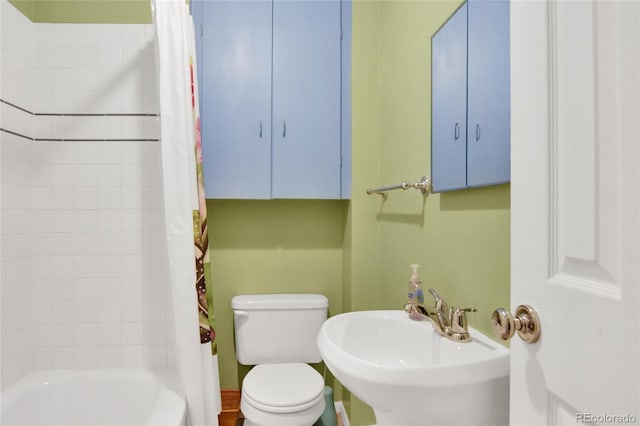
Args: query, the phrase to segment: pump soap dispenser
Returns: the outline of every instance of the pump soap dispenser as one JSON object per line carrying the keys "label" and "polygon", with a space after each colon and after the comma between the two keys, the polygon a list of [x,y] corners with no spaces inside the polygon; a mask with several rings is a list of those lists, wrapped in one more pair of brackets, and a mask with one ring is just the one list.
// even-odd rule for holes
{"label": "pump soap dispenser", "polygon": [[412,273],[409,280],[408,293],[408,300],[405,309],[409,314],[409,318],[416,320],[421,320],[422,318],[417,312],[415,308],[416,304],[424,304],[424,297],[422,283],[418,275],[417,271],[420,266],[419,264],[411,264],[409,268],[412,268]]}

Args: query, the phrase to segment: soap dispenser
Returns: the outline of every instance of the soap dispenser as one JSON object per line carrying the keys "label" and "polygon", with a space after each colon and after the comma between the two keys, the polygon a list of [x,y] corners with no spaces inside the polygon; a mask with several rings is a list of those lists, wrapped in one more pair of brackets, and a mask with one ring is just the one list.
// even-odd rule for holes
{"label": "soap dispenser", "polygon": [[411,264],[409,268],[412,268],[412,273],[409,279],[408,294],[408,300],[405,309],[410,314],[409,317],[415,320],[420,320],[422,319],[421,315],[416,312],[415,306],[418,304],[424,304],[424,296],[422,284],[417,271],[420,266],[419,264]]}

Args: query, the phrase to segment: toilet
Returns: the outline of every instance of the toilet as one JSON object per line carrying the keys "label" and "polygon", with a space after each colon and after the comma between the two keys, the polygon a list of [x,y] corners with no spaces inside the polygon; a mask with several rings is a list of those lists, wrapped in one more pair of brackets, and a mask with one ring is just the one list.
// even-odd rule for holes
{"label": "toilet", "polygon": [[243,379],[241,395],[241,410],[245,418],[245,426],[311,426],[318,420],[325,408],[323,376],[306,363],[316,363],[322,360],[316,342],[319,331],[327,316],[328,300],[325,296],[317,294],[263,294],[259,295],[239,295],[232,299],[234,318],[237,361],[244,365],[255,365]]}

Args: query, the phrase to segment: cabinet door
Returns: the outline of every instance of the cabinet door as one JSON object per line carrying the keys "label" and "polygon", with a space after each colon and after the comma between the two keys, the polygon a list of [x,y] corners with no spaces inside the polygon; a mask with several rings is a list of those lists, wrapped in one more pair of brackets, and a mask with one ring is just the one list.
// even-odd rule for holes
{"label": "cabinet door", "polygon": [[466,112],[467,46],[467,4],[464,4],[432,38],[432,125],[431,168],[433,191],[439,192],[466,188]]}
{"label": "cabinet door", "polygon": [[508,182],[510,178],[510,78],[509,45],[510,30],[509,23],[509,2],[505,0],[469,0],[468,6],[469,10],[468,29],[469,33],[468,60],[468,85],[467,182],[470,187]]}
{"label": "cabinet door", "polygon": [[209,198],[270,198],[271,172],[271,35],[272,5],[270,1],[216,1],[203,1],[202,8],[203,33],[201,62],[203,72],[200,82],[203,94],[201,102],[205,189]]}
{"label": "cabinet door", "polygon": [[275,0],[273,10],[273,133],[272,198],[340,198],[340,171],[341,152],[340,125],[341,107],[340,0],[315,1],[311,0]]}

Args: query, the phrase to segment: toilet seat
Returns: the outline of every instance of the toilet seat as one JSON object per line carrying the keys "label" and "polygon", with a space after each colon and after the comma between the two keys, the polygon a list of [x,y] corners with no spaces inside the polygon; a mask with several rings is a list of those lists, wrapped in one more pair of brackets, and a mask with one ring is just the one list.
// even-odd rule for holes
{"label": "toilet seat", "polygon": [[291,413],[306,410],[316,405],[323,399],[324,381],[321,375],[306,363],[289,363],[287,364],[263,364],[255,366],[244,379],[242,387],[242,398],[249,404],[259,410],[272,413]]}

